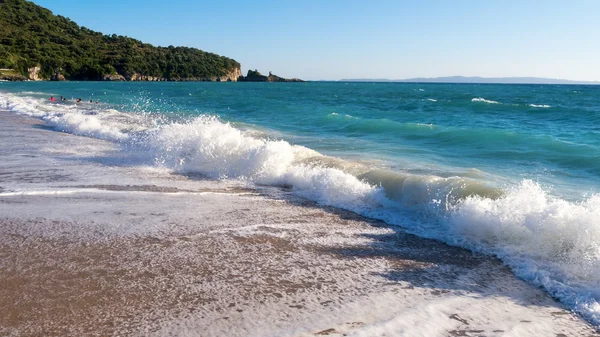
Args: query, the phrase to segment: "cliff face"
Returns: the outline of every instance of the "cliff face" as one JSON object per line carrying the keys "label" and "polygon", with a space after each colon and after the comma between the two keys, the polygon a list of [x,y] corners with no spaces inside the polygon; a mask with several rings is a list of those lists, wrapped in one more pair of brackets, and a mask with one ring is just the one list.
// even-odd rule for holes
{"label": "cliff face", "polygon": [[39,81],[43,79],[39,77],[39,72],[41,71],[41,67],[38,65],[35,66],[30,68],[28,68],[28,77],[29,79],[35,81]]}
{"label": "cliff face", "polygon": [[151,82],[168,81],[195,81],[228,82],[237,82],[240,77],[243,77],[241,71],[241,67],[234,67],[234,68],[226,72],[226,74],[222,76],[202,77],[177,77],[169,78],[154,76],[145,75],[137,73],[133,73],[133,74],[129,76],[115,75],[105,75],[103,78],[104,81],[147,81]]}
{"label": "cliff face", "polygon": [[240,67],[235,67],[235,68],[227,72],[226,75],[216,78],[216,81],[225,82],[237,82],[240,77],[243,77]]}

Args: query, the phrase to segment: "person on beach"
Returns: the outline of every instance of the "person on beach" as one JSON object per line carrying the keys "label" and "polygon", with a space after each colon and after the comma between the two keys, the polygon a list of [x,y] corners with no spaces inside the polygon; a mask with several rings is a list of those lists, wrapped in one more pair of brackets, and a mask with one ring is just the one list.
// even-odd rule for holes
{"label": "person on beach", "polygon": [[49,100],[52,102],[56,102],[56,98],[53,96],[51,96]]}
{"label": "person on beach", "polygon": [[81,98],[77,98],[76,102],[80,102],[83,100]]}

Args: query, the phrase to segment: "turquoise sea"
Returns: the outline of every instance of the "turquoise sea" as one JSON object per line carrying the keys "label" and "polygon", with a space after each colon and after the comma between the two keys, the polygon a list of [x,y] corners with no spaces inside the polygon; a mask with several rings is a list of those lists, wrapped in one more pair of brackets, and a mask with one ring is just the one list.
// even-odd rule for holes
{"label": "turquoise sea", "polygon": [[[132,156],[121,165],[152,165],[168,168],[177,173],[196,173],[211,179],[237,179],[258,187],[286,187],[299,195],[325,205],[343,208],[405,228],[412,233],[499,257],[519,277],[543,289],[595,325],[600,325],[600,86],[322,82],[288,83],[114,83],[102,82],[24,83],[0,82],[0,108],[43,119],[56,131],[104,139],[121,145],[122,152]],[[50,95],[67,97],[67,102],[49,102]]]}

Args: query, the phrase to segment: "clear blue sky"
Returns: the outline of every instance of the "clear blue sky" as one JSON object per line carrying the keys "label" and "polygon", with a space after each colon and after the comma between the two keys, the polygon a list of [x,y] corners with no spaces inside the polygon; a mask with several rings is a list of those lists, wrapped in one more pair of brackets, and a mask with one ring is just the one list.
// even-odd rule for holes
{"label": "clear blue sky", "polygon": [[285,77],[298,77],[310,80],[352,78],[386,78],[393,79],[460,75],[492,77],[527,76],[588,80],[600,80],[600,0],[419,0],[410,1],[392,0],[225,0],[215,1],[179,0],[33,0],[38,4],[93,30],[132,37],[158,46],[180,45],[198,48],[230,57],[241,63],[244,72],[255,68],[264,73],[269,71]]}

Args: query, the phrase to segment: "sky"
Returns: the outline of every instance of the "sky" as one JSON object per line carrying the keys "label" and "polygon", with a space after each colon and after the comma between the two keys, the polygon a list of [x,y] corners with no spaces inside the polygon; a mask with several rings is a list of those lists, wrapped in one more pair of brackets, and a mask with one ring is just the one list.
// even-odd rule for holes
{"label": "sky", "polygon": [[355,78],[370,78],[404,79],[416,77],[463,76],[504,77],[541,77],[600,82],[600,1],[596,0],[310,0],[225,0],[215,1],[179,0],[32,0],[37,4],[95,31],[132,37],[159,46],[188,46],[230,57],[241,63],[244,74],[249,69],[257,69],[263,73],[271,72],[284,77],[296,77],[308,80],[333,80]]}

